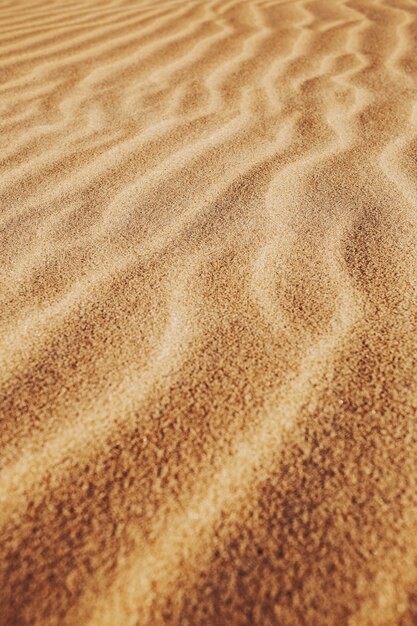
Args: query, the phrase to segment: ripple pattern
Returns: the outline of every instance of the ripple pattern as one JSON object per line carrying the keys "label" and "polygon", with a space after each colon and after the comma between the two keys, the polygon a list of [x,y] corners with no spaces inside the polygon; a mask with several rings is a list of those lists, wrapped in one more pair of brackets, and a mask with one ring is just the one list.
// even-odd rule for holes
{"label": "ripple pattern", "polygon": [[417,622],[417,0],[47,0],[0,0],[0,448],[0,626],[411,626]]}

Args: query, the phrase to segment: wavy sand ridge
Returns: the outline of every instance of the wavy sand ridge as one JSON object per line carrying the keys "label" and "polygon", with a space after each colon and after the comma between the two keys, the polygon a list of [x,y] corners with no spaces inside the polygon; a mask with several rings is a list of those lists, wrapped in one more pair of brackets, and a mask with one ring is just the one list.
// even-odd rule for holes
{"label": "wavy sand ridge", "polygon": [[189,1],[109,0],[74,3],[18,0],[0,3],[1,246],[0,393],[2,409],[0,483],[0,625],[137,626],[179,624],[406,626],[417,623],[417,436],[416,432],[417,204],[417,3],[412,0],[204,0]]}

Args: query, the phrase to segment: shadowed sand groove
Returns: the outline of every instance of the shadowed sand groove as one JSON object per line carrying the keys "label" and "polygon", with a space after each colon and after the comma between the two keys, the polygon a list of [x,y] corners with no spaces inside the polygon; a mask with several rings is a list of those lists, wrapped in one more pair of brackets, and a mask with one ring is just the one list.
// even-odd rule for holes
{"label": "shadowed sand groove", "polygon": [[87,0],[80,2],[15,0],[0,2],[0,285],[0,626],[242,626],[410,626],[417,623],[417,172],[417,2],[410,0]]}

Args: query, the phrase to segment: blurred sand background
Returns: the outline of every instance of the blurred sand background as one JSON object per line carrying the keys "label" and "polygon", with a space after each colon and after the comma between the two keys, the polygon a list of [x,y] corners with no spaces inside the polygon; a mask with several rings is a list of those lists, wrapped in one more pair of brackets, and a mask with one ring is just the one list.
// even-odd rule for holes
{"label": "blurred sand background", "polygon": [[1,0],[0,5],[0,302],[0,626],[331,626],[411,626],[417,624],[417,392],[416,378],[417,294],[417,2],[413,0]]}

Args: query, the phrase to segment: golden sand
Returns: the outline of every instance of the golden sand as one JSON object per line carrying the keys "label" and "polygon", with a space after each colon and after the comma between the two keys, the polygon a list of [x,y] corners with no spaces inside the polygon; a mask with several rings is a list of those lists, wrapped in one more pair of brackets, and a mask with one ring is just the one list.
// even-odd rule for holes
{"label": "golden sand", "polygon": [[417,4],[416,0],[4,0],[0,2],[1,245],[0,376],[1,413],[0,530],[0,626],[411,626],[417,624],[417,167]]}

